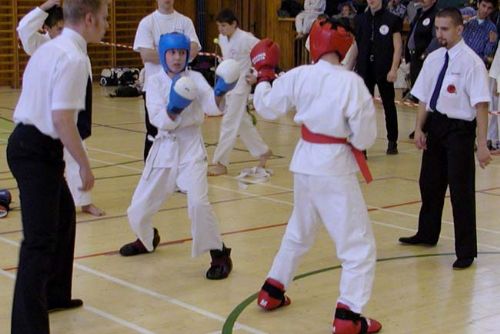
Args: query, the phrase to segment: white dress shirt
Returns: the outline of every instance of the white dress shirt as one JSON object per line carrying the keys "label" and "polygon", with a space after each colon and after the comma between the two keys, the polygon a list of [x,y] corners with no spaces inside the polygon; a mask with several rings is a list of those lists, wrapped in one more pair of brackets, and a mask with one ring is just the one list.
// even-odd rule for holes
{"label": "white dress shirt", "polygon": [[[201,50],[201,45],[197,36],[193,23],[190,18],[175,11],[171,14],[163,14],[156,10],[156,11],[143,18],[140,22],[135,37],[133,50],[139,52],[141,47],[142,48],[158,50],[159,39],[162,34],[176,32],[186,35],[191,41],[197,43]],[[161,65],[147,62],[145,64],[145,79],[144,90],[147,89],[149,78],[156,73],[163,70],[162,69]]]}
{"label": "white dress shirt", "polygon": [[50,36],[47,34],[42,34],[38,31],[43,27],[44,22],[49,14],[38,7],[36,7],[22,18],[19,23],[17,28],[18,36],[21,41],[23,48],[28,55],[32,55],[38,47],[50,40]]}
{"label": "white dress shirt", "polygon": [[13,119],[16,124],[21,123],[34,126],[43,133],[55,139],[59,138],[53,123],[52,110],[70,110],[75,112],[75,125],[77,112],[85,108],[85,98],[87,81],[89,76],[89,60],[87,54],[87,43],[81,35],[66,27],[60,36],[41,45],[38,50],[30,59],[23,75],[23,86],[21,94],[14,112]]}
{"label": "white dress shirt", "polygon": [[483,62],[471,48],[467,46],[463,40],[448,50],[443,47],[429,54],[425,60],[422,69],[412,90],[411,94],[426,104],[426,109],[430,111],[430,101],[438,79],[439,74],[444,64],[446,51],[449,56],[448,67],[444,77],[443,82],[437,101],[436,110],[450,118],[472,121],[476,118],[476,104],[482,102],[490,102],[491,99],[488,81],[488,74]]}
{"label": "white dress shirt", "polygon": [[[310,131],[319,134],[336,137],[347,138],[357,150],[365,150],[375,142],[377,132],[376,127],[375,110],[372,98],[360,76],[338,65],[333,65],[323,60],[319,60],[317,64],[300,66],[286,73],[275,80],[272,86],[266,81],[257,85],[254,96],[254,105],[258,113],[263,117],[269,119],[274,119],[284,114],[294,106],[296,109],[295,122],[299,124],[305,124]],[[313,175],[345,175],[358,171],[358,166],[348,145],[336,144],[316,144],[300,139],[296,147],[290,168],[291,172]]]}

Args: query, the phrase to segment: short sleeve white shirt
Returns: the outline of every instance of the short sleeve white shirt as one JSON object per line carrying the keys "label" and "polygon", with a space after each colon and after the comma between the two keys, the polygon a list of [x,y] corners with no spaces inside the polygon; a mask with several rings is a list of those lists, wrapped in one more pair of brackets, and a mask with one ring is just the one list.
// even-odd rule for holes
{"label": "short sleeve white shirt", "polygon": [[24,73],[22,91],[13,115],[14,122],[17,124],[21,123],[34,126],[41,132],[55,139],[60,138],[54,126],[52,112],[54,110],[69,110],[73,112],[76,120],[77,111],[85,108],[86,85],[89,77],[90,65],[87,53],[87,44],[83,37],[69,28],[65,28],[60,36],[43,44],[30,59]]}
{"label": "short sleeve white shirt", "polygon": [[49,34],[42,34],[38,31],[43,27],[44,22],[49,14],[38,7],[36,7],[22,18],[19,23],[17,28],[18,36],[21,41],[23,48],[28,55],[32,55],[38,47],[50,40]]}
{"label": "short sleeve white shirt", "polygon": [[444,64],[446,51],[449,56],[448,67],[446,71],[437,101],[436,108],[440,113],[445,114],[450,118],[472,121],[476,118],[476,110],[475,105],[481,102],[485,102],[489,103],[491,99],[488,78],[488,73],[483,62],[471,48],[467,46],[463,40],[448,50],[443,47],[429,54],[424,63],[422,69],[412,90],[411,94],[426,104],[426,110],[431,111],[429,104],[434,90],[436,86],[439,74]]}
{"label": "short sleeve white shirt", "polygon": [[[171,14],[163,14],[156,10],[156,11],[143,18],[140,22],[135,37],[133,49],[138,52],[142,48],[158,50],[159,39],[162,34],[174,32],[178,32],[188,36],[191,42],[197,43],[201,50],[201,45],[197,36],[193,23],[190,18],[175,11]],[[160,64],[145,62],[145,85],[144,90],[146,90],[149,78],[154,74],[158,72],[162,69]]]}

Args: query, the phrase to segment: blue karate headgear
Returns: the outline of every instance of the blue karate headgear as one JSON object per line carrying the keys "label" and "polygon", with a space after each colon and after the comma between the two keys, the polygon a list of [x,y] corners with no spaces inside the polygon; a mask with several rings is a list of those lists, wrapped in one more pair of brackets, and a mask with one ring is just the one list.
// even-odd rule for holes
{"label": "blue karate headgear", "polygon": [[184,68],[184,70],[187,65],[189,60],[190,46],[190,42],[189,38],[185,35],[177,32],[172,32],[174,33],[169,33],[161,35],[160,37],[158,50],[160,62],[166,73],[169,69],[165,59],[165,55],[168,50],[175,49],[181,49],[186,50],[187,54],[186,61]]}

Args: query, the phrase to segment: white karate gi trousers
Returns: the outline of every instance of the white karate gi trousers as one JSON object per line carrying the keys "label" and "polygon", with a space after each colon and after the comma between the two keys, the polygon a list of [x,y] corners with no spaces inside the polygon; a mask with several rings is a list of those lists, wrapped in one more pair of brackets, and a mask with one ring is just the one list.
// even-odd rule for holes
{"label": "white karate gi trousers", "polygon": [[153,240],[154,234],[152,220],[152,216],[157,213],[165,201],[175,190],[176,181],[180,189],[187,190],[188,215],[191,221],[192,247],[192,257],[196,256],[213,249],[222,249],[222,241],[214,212],[208,198],[207,167],[207,162],[203,160],[192,161],[169,168],[151,166],[155,160],[153,155],[157,153],[155,146],[161,145],[161,140],[155,140],[141,178],[133,196],[131,204],[127,211],[130,226],[134,232],[144,245],[148,251],[153,251]]}
{"label": "white karate gi trousers", "polygon": [[353,312],[360,313],[370,298],[375,269],[376,255],[375,243],[365,203],[355,174],[344,176],[315,176],[295,173],[294,178],[294,208],[279,250],[275,258],[268,277],[275,279],[284,284],[285,289],[289,286],[301,258],[313,244],[317,229],[322,222],[336,246],[336,253],[342,265],[340,284],[340,295],[337,301],[349,306]]}
{"label": "white karate gi trousers", "polygon": [[[83,191],[79,189],[82,185],[80,174],[79,172],[80,168],[77,162],[65,147],[64,150],[65,172],[66,180],[76,206],[77,207],[88,205],[92,203],[90,191]],[[82,144],[86,153],[87,153],[86,146],[82,140]]]}

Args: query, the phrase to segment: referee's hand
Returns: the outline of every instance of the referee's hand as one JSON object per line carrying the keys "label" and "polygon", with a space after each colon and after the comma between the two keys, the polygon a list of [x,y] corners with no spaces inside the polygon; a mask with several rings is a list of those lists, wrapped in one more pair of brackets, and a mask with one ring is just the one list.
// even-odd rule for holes
{"label": "referee's hand", "polygon": [[419,149],[424,149],[424,151],[427,147],[426,142],[426,134],[420,129],[416,128],[414,134],[414,138],[415,146]]}
{"label": "referee's hand", "polygon": [[490,152],[487,146],[485,145],[478,145],[477,152],[476,151],[478,161],[480,166],[480,167],[484,169],[491,161],[492,160]]}

